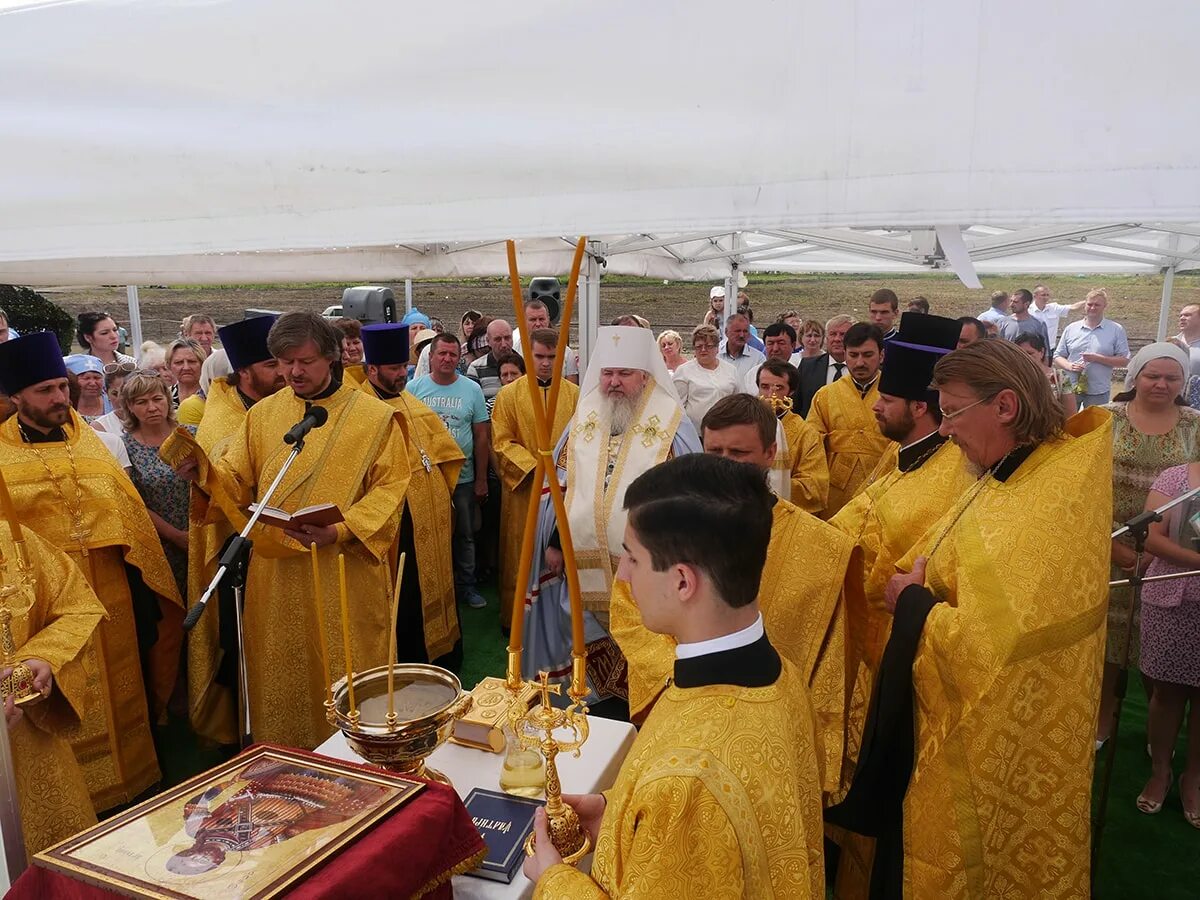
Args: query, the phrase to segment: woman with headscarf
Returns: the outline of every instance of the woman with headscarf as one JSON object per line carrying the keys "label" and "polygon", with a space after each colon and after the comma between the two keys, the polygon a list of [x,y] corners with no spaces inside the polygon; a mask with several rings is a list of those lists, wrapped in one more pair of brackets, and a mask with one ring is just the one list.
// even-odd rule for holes
{"label": "woman with headscarf", "polygon": [[104,389],[104,364],[97,357],[85,354],[73,354],[63,358],[68,371],[77,377],[80,391],[80,397],[77,409],[80,415],[89,425],[112,410]]}
{"label": "woman with headscarf", "polygon": [[[1143,511],[1151,486],[1164,470],[1200,458],[1200,414],[1186,406],[1182,396],[1189,364],[1188,355],[1172,342],[1156,342],[1143,347],[1129,363],[1124,392],[1104,407],[1113,415],[1113,530]],[[1139,659],[1139,609],[1134,608],[1132,593],[1127,586],[1110,590],[1105,670],[1097,732],[1097,748],[1111,735],[1116,701],[1116,685],[1126,627],[1131,628],[1130,663],[1136,665]],[[1136,562],[1131,540],[1127,536],[1112,541],[1113,579],[1126,578]],[[1147,691],[1152,692],[1154,683],[1144,675]],[[1143,567],[1148,566],[1151,557],[1143,556]],[[1161,801],[1161,796],[1147,797],[1150,802]]]}

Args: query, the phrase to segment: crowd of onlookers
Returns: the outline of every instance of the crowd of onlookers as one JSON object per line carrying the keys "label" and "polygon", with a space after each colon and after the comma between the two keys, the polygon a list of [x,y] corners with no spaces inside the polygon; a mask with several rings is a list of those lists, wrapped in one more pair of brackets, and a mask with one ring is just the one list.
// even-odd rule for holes
{"label": "crowd of onlookers", "polygon": [[[1068,415],[1091,406],[1105,406],[1113,415],[1113,527],[1200,484],[1200,305],[1187,305],[1179,315],[1179,334],[1131,354],[1124,327],[1107,316],[1108,296],[1097,288],[1078,301],[1057,302],[1045,286],[992,293],[987,310],[959,320],[959,347],[981,340],[1011,340],[1039,364]],[[202,313],[187,316],[167,347],[149,341],[130,356],[124,329],[105,311],[79,314],[75,338],[81,352],[65,357],[74,405],[118,458],[145,500],[182,593],[187,594],[188,486],[158,457],[158,446],[179,425],[196,431],[211,382],[231,372],[224,351],[215,345],[217,322]],[[822,322],[789,308],[758,324],[746,291],[728,305],[724,287],[716,286],[690,334],[667,328],[657,335],[658,347],[686,414],[697,424],[718,400],[739,392],[756,394],[805,418],[818,389],[848,376],[863,390],[879,371],[862,362],[865,347],[884,355],[899,326],[902,304],[894,291],[880,288],[868,298],[866,323],[842,313]],[[554,324],[547,304],[531,299],[525,307],[529,339],[505,320],[467,309],[452,327],[415,309],[406,314],[411,349],[407,376],[400,385],[439,413],[466,457],[455,496],[454,542],[455,580],[459,601],[476,608],[488,605],[480,589],[495,580],[499,566],[501,487],[488,426],[499,389],[526,373],[539,350],[550,359],[555,345],[544,331]],[[1097,747],[1110,735],[1124,629],[1132,628],[1131,654],[1151,699],[1147,747],[1152,774],[1137,804],[1144,813],[1157,813],[1172,783],[1174,745],[1185,722],[1189,741],[1182,779],[1190,788],[1200,781],[1200,577],[1146,583],[1139,611],[1127,586],[1113,587],[1110,601],[1108,650]],[[1160,574],[1200,569],[1200,505],[1188,504],[1153,530],[1140,561],[1127,538],[1112,542],[1113,579],[1133,572]],[[345,318],[334,321],[341,334],[343,372],[363,364],[362,322]],[[566,378],[579,383],[579,356],[569,345],[564,352]],[[905,311],[937,314],[924,297],[905,302]],[[643,316],[622,315],[611,323],[650,328]],[[0,309],[0,342],[16,336]],[[1126,372],[1118,394],[1110,396],[1116,371]],[[1200,828],[1200,810],[1185,810],[1192,825]]]}

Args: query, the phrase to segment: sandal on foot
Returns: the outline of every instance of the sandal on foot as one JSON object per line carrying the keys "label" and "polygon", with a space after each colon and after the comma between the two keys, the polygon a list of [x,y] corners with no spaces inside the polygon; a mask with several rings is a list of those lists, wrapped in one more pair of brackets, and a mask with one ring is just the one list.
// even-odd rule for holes
{"label": "sandal on foot", "polygon": [[[1200,809],[1189,811],[1185,800],[1187,793],[1183,786],[1183,781],[1182,777],[1180,781],[1181,801],[1183,808],[1183,814],[1185,819],[1193,828],[1200,829]],[[1200,791],[1198,791],[1196,795],[1200,796]]]}
{"label": "sandal on foot", "polygon": [[1146,796],[1144,792],[1138,796],[1136,803],[1137,809],[1144,814],[1151,815],[1157,814],[1162,810],[1167,796],[1169,795],[1171,787],[1170,779],[1161,799],[1155,801]]}

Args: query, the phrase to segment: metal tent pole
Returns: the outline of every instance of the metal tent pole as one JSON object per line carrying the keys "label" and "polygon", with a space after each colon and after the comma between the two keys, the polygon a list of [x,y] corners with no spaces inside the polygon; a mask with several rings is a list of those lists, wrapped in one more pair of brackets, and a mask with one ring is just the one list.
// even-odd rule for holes
{"label": "metal tent pole", "polygon": [[404,283],[405,303],[406,313],[411,312],[413,303],[413,283],[411,278],[406,278]]}
{"label": "metal tent pole", "polygon": [[579,370],[582,375],[585,371],[592,352],[594,348],[599,326],[600,288],[600,278],[604,247],[599,241],[588,241],[586,254],[581,276],[578,310],[578,334]]}
{"label": "metal tent pole", "polygon": [[[1166,340],[1170,314],[1170,308],[1177,263],[1167,267],[1164,271],[1164,277],[1160,310],[1157,333],[1157,340],[1162,341]],[[1178,237],[1172,236],[1176,241]]]}
{"label": "metal tent pole", "polygon": [[133,352],[129,354],[140,361],[141,348],[143,341],[143,336],[138,289],[137,285],[127,285],[128,316],[130,323],[130,347]]}

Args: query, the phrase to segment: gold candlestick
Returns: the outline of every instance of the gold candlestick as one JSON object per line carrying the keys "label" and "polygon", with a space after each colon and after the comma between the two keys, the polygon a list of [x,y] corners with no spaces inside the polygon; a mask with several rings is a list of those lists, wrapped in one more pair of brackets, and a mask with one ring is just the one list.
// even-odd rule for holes
{"label": "gold candlestick", "polygon": [[310,544],[310,553],[314,591],[314,609],[316,617],[316,624],[326,695],[324,703],[327,721],[331,724],[335,724],[331,674],[328,646],[323,613],[322,588],[320,578],[317,548],[316,542]]}
{"label": "gold candlestick", "polygon": [[397,726],[397,717],[395,712],[394,691],[394,671],[397,660],[397,647],[396,626],[403,573],[407,553],[401,552],[399,556],[396,579],[392,601],[390,624],[391,633],[389,663],[387,676],[388,710],[385,723],[390,731],[394,731]]}
{"label": "gold candlestick", "polygon": [[[523,746],[540,749],[545,759],[546,785],[546,811],[552,844],[567,864],[574,865],[591,850],[591,838],[582,827],[576,811],[562,800],[560,783],[555,760],[559,752],[572,752],[577,758],[589,731],[586,705],[574,702],[565,710],[551,706],[550,695],[560,693],[561,685],[548,683],[548,673],[542,670],[539,674],[540,703],[525,713],[513,711],[512,730]],[[531,833],[525,843],[526,854],[532,856],[535,851],[535,835]],[[573,732],[575,738],[567,740],[555,737],[555,731],[565,728]]]}
{"label": "gold candlestick", "polygon": [[345,555],[339,552],[338,556],[340,601],[348,699],[348,717],[352,725],[356,727],[359,720],[359,713],[355,699],[353,667],[351,648],[349,608],[345,569]]}

